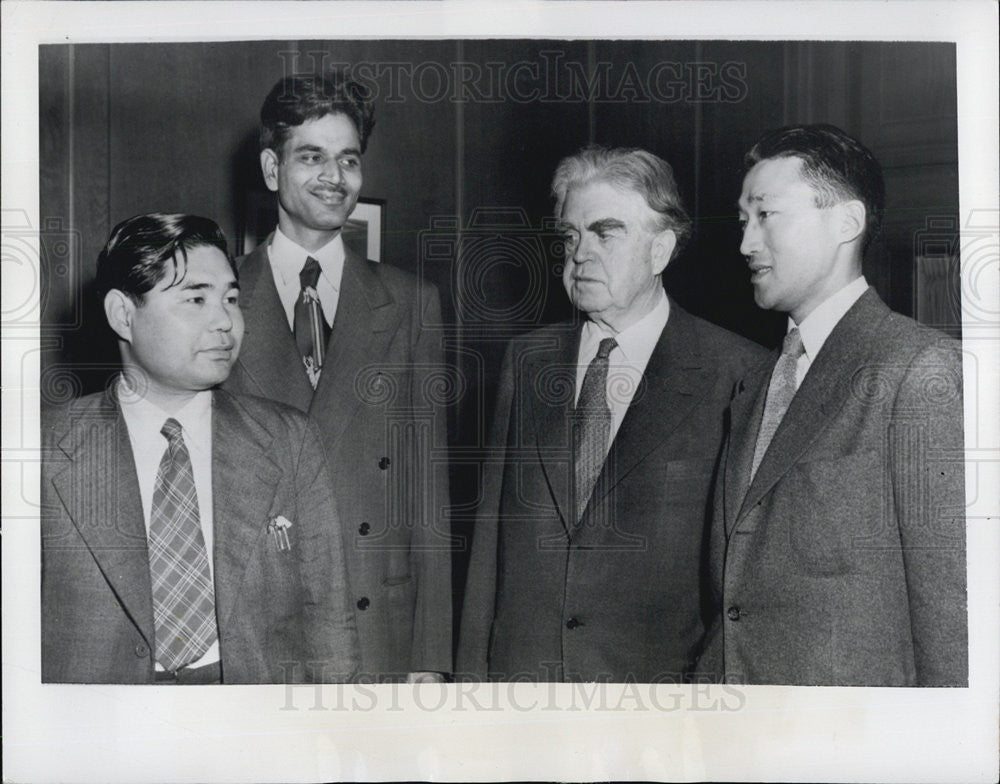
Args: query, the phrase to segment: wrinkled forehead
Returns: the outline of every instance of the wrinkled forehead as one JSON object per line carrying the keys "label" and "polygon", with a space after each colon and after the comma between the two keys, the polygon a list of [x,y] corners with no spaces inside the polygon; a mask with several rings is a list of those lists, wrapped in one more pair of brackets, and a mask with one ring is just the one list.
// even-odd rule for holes
{"label": "wrinkled forehead", "polygon": [[625,220],[629,218],[655,218],[655,213],[649,206],[643,194],[627,185],[608,179],[594,178],[581,182],[572,184],[567,190],[558,219],[562,222],[581,222],[585,224],[597,219],[614,218]]}

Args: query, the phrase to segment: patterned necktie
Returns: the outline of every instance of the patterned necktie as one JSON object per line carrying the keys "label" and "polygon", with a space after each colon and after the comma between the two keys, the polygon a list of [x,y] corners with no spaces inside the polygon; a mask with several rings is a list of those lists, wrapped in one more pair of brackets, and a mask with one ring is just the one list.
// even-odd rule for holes
{"label": "patterned necktie", "polygon": [[581,518],[588,503],[598,477],[605,461],[612,420],[611,411],[607,401],[606,388],[610,353],[617,345],[615,338],[603,338],[600,343],[597,354],[588,367],[583,381],[574,419],[574,494],[577,522]]}
{"label": "patterned necktie", "polygon": [[152,584],[157,661],[167,670],[173,671],[201,657],[217,637],[214,594],[205,542],[199,520],[198,502],[190,457],[184,442],[180,423],[169,417],[160,432],[169,443],[160,463],[154,486],[149,529],[149,559]]}
{"label": "patterned necktie", "polygon": [[751,472],[751,480],[753,479],[770,443],[796,392],[796,374],[797,360],[805,352],[798,328],[793,328],[785,337],[781,354],[773,370],[767,394],[763,416],[755,447]]}
{"label": "patterned necktie", "polygon": [[313,389],[317,386],[323,364],[326,345],[331,331],[326,321],[316,289],[321,270],[319,262],[310,255],[299,274],[301,290],[294,308],[293,333]]}

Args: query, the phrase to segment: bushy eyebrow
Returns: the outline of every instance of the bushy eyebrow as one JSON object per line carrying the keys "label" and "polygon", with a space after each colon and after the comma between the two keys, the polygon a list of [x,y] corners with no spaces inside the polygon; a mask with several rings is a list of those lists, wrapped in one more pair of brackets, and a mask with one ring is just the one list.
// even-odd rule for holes
{"label": "bushy eyebrow", "polygon": [[587,226],[587,230],[593,232],[598,233],[616,229],[622,229],[626,228],[625,223],[618,219],[610,218],[604,218],[593,222]]}

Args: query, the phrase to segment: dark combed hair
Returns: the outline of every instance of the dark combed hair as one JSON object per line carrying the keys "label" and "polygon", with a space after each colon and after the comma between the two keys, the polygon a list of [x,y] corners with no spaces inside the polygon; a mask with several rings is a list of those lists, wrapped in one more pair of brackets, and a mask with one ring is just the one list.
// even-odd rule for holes
{"label": "dark combed hair", "polygon": [[692,222],[682,202],[670,164],[652,153],[638,148],[609,148],[590,144],[578,152],[561,160],[553,177],[552,194],[556,200],[555,211],[559,217],[570,188],[593,181],[600,181],[638,192],[658,217],[658,230],[672,229],[676,237],[675,256],[692,234]]}
{"label": "dark combed hair", "polygon": [[784,157],[795,157],[802,161],[802,177],[815,189],[817,207],[827,207],[849,200],[859,200],[865,205],[866,222],[863,246],[866,249],[879,232],[885,207],[885,184],[881,166],[870,150],[838,127],[826,124],[790,126],[771,131],[763,135],[743,158],[746,172],[763,160]]}
{"label": "dark combed hair", "polygon": [[185,276],[187,261],[187,252],[197,247],[208,246],[217,248],[225,254],[235,275],[235,266],[229,254],[226,239],[219,226],[210,219],[193,215],[152,213],[132,217],[118,224],[98,258],[96,281],[97,294],[102,297],[114,289],[120,290],[137,302],[141,302],[144,294],[152,289],[167,276],[169,267],[173,276],[170,285],[175,285]]}
{"label": "dark combed hair", "polygon": [[311,120],[318,119],[330,114],[342,114],[352,121],[357,131],[363,154],[375,122],[373,104],[368,90],[339,71],[323,74],[301,74],[284,77],[276,83],[264,101],[260,114],[260,150],[271,149],[280,157],[284,143],[291,133],[291,129]]}

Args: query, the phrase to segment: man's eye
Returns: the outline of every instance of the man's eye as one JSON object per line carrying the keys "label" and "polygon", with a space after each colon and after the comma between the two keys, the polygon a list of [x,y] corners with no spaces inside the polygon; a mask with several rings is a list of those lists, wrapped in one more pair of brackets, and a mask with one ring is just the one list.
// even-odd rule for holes
{"label": "man's eye", "polygon": [[192,296],[187,299],[187,302],[194,304],[199,304],[199,305],[204,303],[204,297],[200,296]]}
{"label": "man's eye", "polygon": [[309,154],[301,156],[301,160],[305,163],[310,164],[315,164],[321,161],[321,156],[317,154]]}
{"label": "man's eye", "polygon": [[758,215],[758,220],[763,221],[772,214],[768,211],[761,211]]}
{"label": "man's eye", "polygon": [[352,157],[353,158],[345,158],[341,160],[341,167],[352,169],[360,167],[360,160]]}
{"label": "man's eye", "polygon": [[226,296],[225,300],[227,304],[234,305],[238,304],[239,299],[237,294],[232,294]]}

